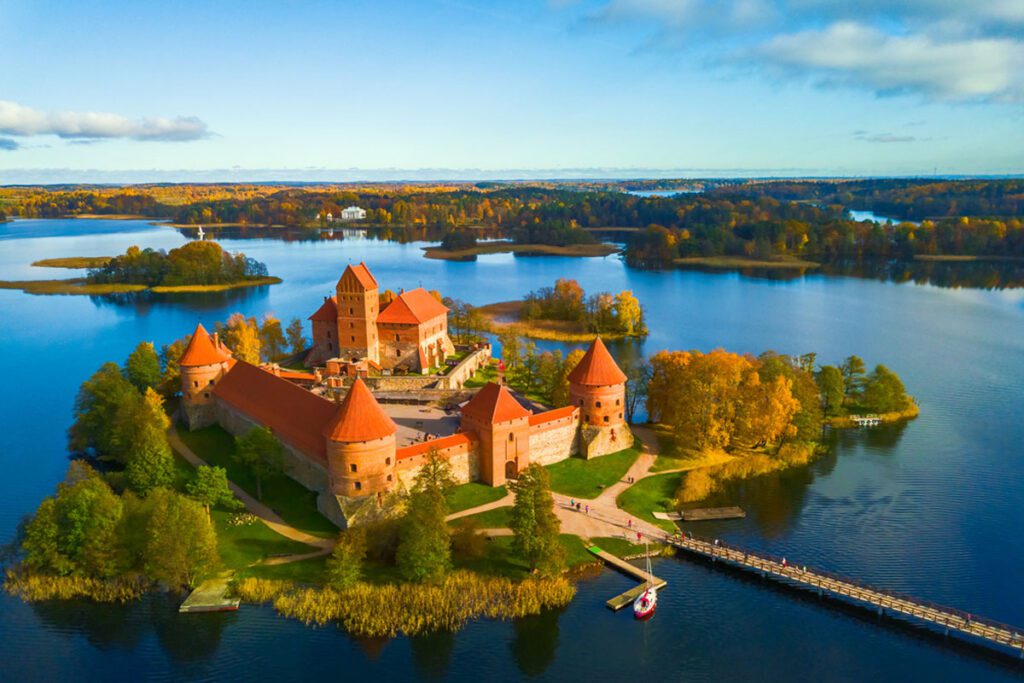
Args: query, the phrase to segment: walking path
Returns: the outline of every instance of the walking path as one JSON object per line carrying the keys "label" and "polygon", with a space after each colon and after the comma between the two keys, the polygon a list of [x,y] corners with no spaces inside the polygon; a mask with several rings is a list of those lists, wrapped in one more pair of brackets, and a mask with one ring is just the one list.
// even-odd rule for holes
{"label": "walking path", "polygon": [[[249,494],[239,486],[229,480],[228,484],[235,496],[242,502],[248,511],[257,517],[267,526],[282,536],[304,544],[322,549],[327,553],[334,547],[334,540],[315,536],[299,530],[291,526],[267,506]],[[171,446],[191,464],[196,467],[209,465],[204,460],[196,455],[181,439],[173,427],[168,430],[167,435]],[[301,556],[289,556],[296,558]]]}
{"label": "walking path", "polygon": [[471,508],[453,513],[445,517],[446,521],[452,521],[460,518],[503,507],[513,506],[515,499],[514,493],[509,492],[506,496],[495,501]]}

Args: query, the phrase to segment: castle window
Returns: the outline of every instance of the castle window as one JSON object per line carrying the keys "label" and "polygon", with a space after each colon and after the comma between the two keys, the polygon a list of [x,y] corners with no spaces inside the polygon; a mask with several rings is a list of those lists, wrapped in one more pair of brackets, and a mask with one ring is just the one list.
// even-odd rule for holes
{"label": "castle window", "polygon": [[390,465],[391,463],[391,459],[389,456],[387,459],[386,457],[385,463],[386,465]]}
{"label": "castle window", "polygon": [[610,422],[609,421],[609,417],[607,415],[603,417],[603,421],[606,423]]}
{"label": "castle window", "polygon": [[400,341],[400,334],[396,333],[395,336],[395,342]]}
{"label": "castle window", "polygon": [[356,472],[357,470],[357,465],[353,463],[354,464],[350,464],[350,471],[352,472]]}
{"label": "castle window", "polygon": [[388,473],[386,481],[391,482],[393,480],[393,476],[390,474],[389,475]]}
{"label": "castle window", "polygon": [[510,442],[514,441],[514,436],[511,432],[509,435],[509,440]]}
{"label": "castle window", "polygon": [[601,402],[599,401],[596,402],[596,407],[599,408],[601,407]]}
{"label": "castle window", "polygon": [[193,381],[194,387],[198,387],[199,385],[198,381]]}
{"label": "castle window", "polygon": [[620,412],[618,416],[619,419],[622,419],[623,418],[623,414]]}
{"label": "castle window", "polygon": [[615,405],[617,406],[620,405],[620,399],[616,399]]}
{"label": "castle window", "polygon": [[214,379],[210,379],[208,383],[209,385],[213,385],[214,383]]}
{"label": "castle window", "polygon": [[354,314],[354,308],[350,307],[349,310],[349,314],[352,315]]}
{"label": "castle window", "polygon": [[351,341],[354,342],[355,342],[356,339],[354,335],[352,336],[351,337]]}
{"label": "castle window", "polygon": [[362,487],[361,482],[357,481],[355,483],[355,489],[357,490],[361,490]]}
{"label": "castle window", "polygon": [[207,398],[207,400],[210,396],[211,395],[207,392],[204,392],[204,398]]}
{"label": "castle window", "polygon": [[579,405],[582,407],[584,404],[584,399],[580,398],[582,399],[579,399]]}

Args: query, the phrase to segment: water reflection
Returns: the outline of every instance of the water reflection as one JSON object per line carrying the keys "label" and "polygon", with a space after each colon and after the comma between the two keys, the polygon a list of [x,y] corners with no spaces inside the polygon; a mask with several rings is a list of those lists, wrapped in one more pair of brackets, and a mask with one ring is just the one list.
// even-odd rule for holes
{"label": "water reflection", "polygon": [[410,638],[411,651],[413,662],[417,672],[422,678],[433,679],[440,679],[445,677],[451,664],[451,658],[455,643],[455,633],[447,631],[443,631]]}
{"label": "water reflection", "polygon": [[510,645],[511,652],[519,669],[524,675],[532,677],[542,675],[554,661],[558,650],[560,634],[559,620],[565,608],[548,610],[540,614],[519,619],[513,622],[514,637]]}

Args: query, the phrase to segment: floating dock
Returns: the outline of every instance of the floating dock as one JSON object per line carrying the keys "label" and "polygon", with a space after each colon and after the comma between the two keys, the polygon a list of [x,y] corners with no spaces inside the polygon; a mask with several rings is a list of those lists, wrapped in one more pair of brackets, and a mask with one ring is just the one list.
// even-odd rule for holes
{"label": "floating dock", "polygon": [[238,609],[240,603],[238,599],[227,597],[231,574],[205,580],[189,595],[179,608],[179,613],[194,613],[228,611],[233,611]]}
{"label": "floating dock", "polygon": [[655,588],[660,589],[667,585],[667,582],[624,560],[603,550],[596,546],[589,546],[588,551],[601,559],[609,566],[627,575],[640,580],[641,584],[607,601],[606,606],[613,611],[617,611],[629,605],[645,590],[648,583]]}
{"label": "floating dock", "polygon": [[746,514],[741,508],[733,506],[731,507],[707,508],[694,509],[683,511],[681,517],[683,521],[691,522],[696,521],[707,521],[745,518]]}

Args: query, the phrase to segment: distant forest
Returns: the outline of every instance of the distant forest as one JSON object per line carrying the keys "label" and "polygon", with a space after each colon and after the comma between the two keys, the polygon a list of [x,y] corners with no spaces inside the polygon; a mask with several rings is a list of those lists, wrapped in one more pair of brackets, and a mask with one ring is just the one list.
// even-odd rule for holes
{"label": "distant forest", "polygon": [[[466,228],[492,228],[520,243],[564,245],[596,241],[591,228],[616,228],[616,235],[627,242],[625,257],[632,266],[661,268],[683,257],[738,256],[762,259],[797,257],[828,264],[881,262],[910,259],[922,255],[1024,257],[1024,180],[940,180],[875,179],[871,180],[789,181],[677,181],[675,187],[690,191],[672,196],[643,197],[620,190],[627,187],[673,189],[672,181],[616,183],[500,184],[291,186],[255,185],[159,185],[126,187],[0,188],[0,210],[21,217],[54,217],[83,214],[130,214],[167,218],[183,224],[323,227],[327,212],[337,216],[344,207],[355,203],[368,211],[364,225],[394,228],[424,227],[450,234],[444,242],[452,247],[471,245],[474,237]],[[848,210],[867,210],[902,221],[889,225],[852,221]]]}

